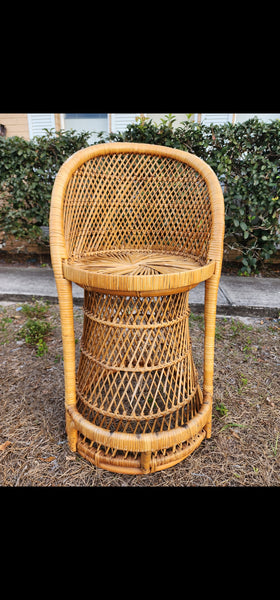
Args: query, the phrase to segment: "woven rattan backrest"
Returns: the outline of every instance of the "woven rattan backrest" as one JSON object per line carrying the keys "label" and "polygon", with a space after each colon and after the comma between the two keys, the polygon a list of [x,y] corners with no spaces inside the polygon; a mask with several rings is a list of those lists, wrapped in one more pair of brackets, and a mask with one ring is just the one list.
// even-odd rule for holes
{"label": "woven rattan backrest", "polygon": [[216,179],[214,173],[203,161],[192,155],[169,148],[144,144],[117,143],[94,146],[78,152],[69,159],[64,165],[68,171],[63,187],[63,225],[67,258],[75,260],[80,257],[89,256],[94,252],[105,249],[134,248],[148,248],[196,256],[203,263],[207,262],[213,231],[213,198],[204,170]]}

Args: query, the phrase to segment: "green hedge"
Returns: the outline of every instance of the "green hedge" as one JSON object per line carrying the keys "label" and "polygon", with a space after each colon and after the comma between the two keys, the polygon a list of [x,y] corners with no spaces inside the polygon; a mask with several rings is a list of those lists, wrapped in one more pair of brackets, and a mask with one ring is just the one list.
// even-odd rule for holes
{"label": "green hedge", "polygon": [[63,162],[76,151],[88,145],[88,140],[91,134],[83,132],[68,131],[55,134],[54,130],[46,130],[46,135],[34,137],[30,142],[21,137],[0,137],[0,229],[7,234],[12,234],[17,238],[29,239],[44,242],[40,226],[48,226],[50,200],[52,188],[56,174]]}
{"label": "green hedge", "polygon": [[[185,150],[203,158],[215,171],[222,185],[225,199],[226,217],[225,247],[241,250],[242,271],[249,273],[260,268],[264,260],[272,258],[280,241],[279,229],[280,195],[280,121],[276,120],[269,123],[265,123],[255,118],[242,123],[209,126],[192,123],[188,119],[178,127],[174,127],[174,116],[168,115],[158,126],[150,120],[144,119],[128,126],[123,133],[109,134],[100,133],[98,143],[108,141],[125,141],[151,143],[169,146]],[[57,133],[46,130],[46,134],[29,141],[19,137],[0,138],[0,201],[1,205],[0,230],[18,237],[40,241],[42,225],[48,225],[49,207],[52,188],[55,176],[60,166],[71,154],[88,145],[90,133],[70,131]]]}
{"label": "green hedge", "polygon": [[157,125],[150,120],[143,119],[134,124],[129,125],[123,133],[100,135],[100,141],[126,141],[159,144],[178,148],[195,154],[205,160],[213,169],[221,182],[224,193],[226,217],[225,246],[229,249],[237,249],[241,251],[242,266],[241,271],[249,273],[260,268],[265,260],[272,258],[280,242],[279,228],[280,196],[280,119],[266,123],[254,118],[242,123],[219,125],[207,125],[191,123],[188,119],[178,127],[174,129],[174,118],[170,114]]}

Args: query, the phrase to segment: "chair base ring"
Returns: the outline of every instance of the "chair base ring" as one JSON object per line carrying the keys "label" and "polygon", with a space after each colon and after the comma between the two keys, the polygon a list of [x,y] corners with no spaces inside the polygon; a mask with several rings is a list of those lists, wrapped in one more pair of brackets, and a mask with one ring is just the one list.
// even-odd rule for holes
{"label": "chair base ring", "polygon": [[[106,470],[117,473],[136,475],[142,475],[159,471],[169,468],[184,460],[188,456],[197,449],[206,436],[206,431],[203,430],[192,439],[182,442],[165,451],[152,452],[148,453],[131,453],[122,451],[118,451],[114,456],[104,448],[102,449],[88,440],[83,435],[79,434],[78,438],[77,449],[78,454],[97,467]],[[149,455],[143,457],[144,454]]]}

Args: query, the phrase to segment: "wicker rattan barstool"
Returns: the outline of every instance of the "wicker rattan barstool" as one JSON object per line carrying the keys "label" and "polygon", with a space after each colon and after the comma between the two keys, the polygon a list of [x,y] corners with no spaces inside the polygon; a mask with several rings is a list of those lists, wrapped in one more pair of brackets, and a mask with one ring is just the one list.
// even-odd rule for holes
{"label": "wicker rattan barstool", "polygon": [[[222,191],[216,175],[204,161],[188,153],[162,146],[128,143],[109,143],[89,147],[74,154],[60,168],[53,188],[50,216],[50,241],[52,263],[59,297],[64,357],[66,426],[70,448],[100,467],[116,472],[134,474],[154,472],[171,466],[182,460],[211,435],[215,323],[218,286],[222,263],[224,227],[224,204]],[[188,322],[189,312],[188,300],[189,290],[205,280],[205,323],[203,387],[199,385],[198,374],[193,361]],[[76,372],[72,287],[72,281],[84,288],[84,321],[79,364]]]}

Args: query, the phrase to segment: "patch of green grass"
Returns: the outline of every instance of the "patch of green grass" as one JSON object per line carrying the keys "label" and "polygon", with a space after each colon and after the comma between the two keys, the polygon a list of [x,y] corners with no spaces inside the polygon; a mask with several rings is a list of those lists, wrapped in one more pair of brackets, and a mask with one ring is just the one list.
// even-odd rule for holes
{"label": "patch of green grass", "polygon": [[21,309],[23,314],[28,317],[31,318],[41,317],[45,316],[46,313],[49,307],[49,303],[41,303],[37,301],[36,300],[35,304],[26,304],[22,305]]}
{"label": "patch of green grass", "polygon": [[44,339],[50,332],[52,327],[48,322],[38,319],[29,318],[18,333],[17,336],[20,339],[24,339],[26,343],[32,346],[37,347],[37,356],[43,356],[48,351],[46,343]]}
{"label": "patch of green grass", "polygon": [[21,306],[22,314],[29,318],[21,328],[17,335],[18,339],[23,339],[29,345],[37,348],[36,356],[43,356],[48,352],[48,348],[45,339],[52,329],[50,323],[45,320],[46,314],[49,308],[49,302],[44,303],[37,301],[33,304],[25,304]]}
{"label": "patch of green grass", "polygon": [[238,394],[241,394],[244,388],[248,383],[248,378],[246,377],[242,374],[240,374],[241,383],[240,384],[238,390]]}
{"label": "patch of green grass", "polygon": [[220,414],[221,417],[226,416],[228,414],[228,410],[222,401],[221,403],[220,403],[216,405],[216,409]]}
{"label": "patch of green grass", "polygon": [[6,330],[7,326],[7,324],[11,323],[13,320],[14,319],[5,316],[1,319],[0,324],[0,331],[4,332]]}
{"label": "patch of green grass", "polygon": [[251,331],[253,330],[253,326],[251,325],[247,325],[243,323],[240,321],[232,319],[231,322],[230,328],[234,335],[237,335],[243,331]]}
{"label": "patch of green grass", "polygon": [[232,422],[225,424],[221,429],[220,431],[222,431],[228,428],[246,428],[246,425]]}
{"label": "patch of green grass", "polygon": [[221,340],[223,337],[224,330],[223,325],[224,324],[216,322],[215,332],[215,336],[216,340]]}
{"label": "patch of green grass", "polygon": [[279,433],[276,437],[275,445],[271,445],[271,448],[274,456],[276,456],[277,455],[278,447]]}

